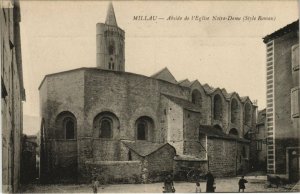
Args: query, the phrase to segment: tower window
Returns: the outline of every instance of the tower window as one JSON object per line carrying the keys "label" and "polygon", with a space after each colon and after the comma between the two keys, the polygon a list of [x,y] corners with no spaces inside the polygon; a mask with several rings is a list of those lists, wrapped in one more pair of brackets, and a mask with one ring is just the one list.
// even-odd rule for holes
{"label": "tower window", "polygon": [[112,69],[114,69],[114,63],[112,63]]}
{"label": "tower window", "polygon": [[112,66],[110,62],[109,63],[109,69],[112,69]]}
{"label": "tower window", "polygon": [[109,55],[113,55],[114,53],[114,46],[112,45],[110,45],[108,49],[109,53]]}

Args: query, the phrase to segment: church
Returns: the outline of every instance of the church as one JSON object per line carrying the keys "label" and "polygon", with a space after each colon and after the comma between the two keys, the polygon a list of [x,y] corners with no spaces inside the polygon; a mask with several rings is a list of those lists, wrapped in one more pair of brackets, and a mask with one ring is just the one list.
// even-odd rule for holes
{"label": "church", "polygon": [[39,86],[41,123],[41,180],[45,182],[90,182],[92,177],[97,177],[101,182],[110,183],[133,183],[161,181],[167,173],[174,175],[175,179],[182,180],[186,178],[183,172],[192,169],[197,169],[204,173],[209,169],[215,177],[234,176],[247,172],[251,162],[250,136],[256,125],[256,116],[257,106],[247,97],[242,97],[236,92],[228,93],[226,89],[214,88],[206,84],[201,84],[198,80],[192,81],[187,80],[177,81],[167,67],[149,77],[125,71],[125,32],[118,26],[112,4],[110,2],[105,23],[96,24],[97,60],[97,67],[91,68],[84,67],[67,71],[46,75]]}

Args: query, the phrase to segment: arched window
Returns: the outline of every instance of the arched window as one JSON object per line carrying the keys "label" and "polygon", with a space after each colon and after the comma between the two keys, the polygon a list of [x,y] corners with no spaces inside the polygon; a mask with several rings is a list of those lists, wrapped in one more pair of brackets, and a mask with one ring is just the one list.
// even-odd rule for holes
{"label": "arched window", "polygon": [[139,122],[137,128],[137,139],[140,140],[146,140],[147,126],[145,123],[141,122]]}
{"label": "arched window", "polygon": [[149,140],[149,137],[153,130],[154,123],[152,119],[150,117],[144,116],[139,118],[138,118],[136,122],[136,139],[139,140]]}
{"label": "arched window", "polygon": [[109,45],[108,51],[109,53],[109,55],[113,55],[114,54],[114,50],[115,50],[113,45]]}
{"label": "arched window", "polygon": [[202,103],[202,98],[201,93],[197,90],[193,90],[192,95],[192,103],[193,103],[201,107]]}
{"label": "arched window", "polygon": [[93,136],[95,138],[113,138],[118,132],[120,127],[120,123],[118,118],[114,113],[106,111],[105,111],[96,115],[93,122],[93,129],[94,127]]}
{"label": "arched window", "polygon": [[74,121],[70,118],[66,118],[64,124],[65,122],[64,126],[65,124],[66,138],[67,139],[75,139],[75,128]]}
{"label": "arched window", "polygon": [[65,111],[59,114],[56,119],[55,136],[56,139],[65,139],[69,140],[72,139],[76,139],[76,119],[74,115],[71,112]]}
{"label": "arched window", "polygon": [[251,107],[250,103],[247,102],[245,105],[244,112],[244,119],[245,125],[246,125],[250,126],[251,124],[252,116],[251,111]]}
{"label": "arched window", "polygon": [[239,135],[237,129],[233,128],[231,130],[230,128],[229,134],[237,136]]}
{"label": "arched window", "polygon": [[237,100],[233,98],[231,101],[231,123],[238,123],[239,111],[239,106]]}
{"label": "arched window", "polygon": [[112,136],[112,120],[109,118],[104,117],[104,118],[100,120],[100,128],[99,137],[102,138],[111,138]]}
{"label": "arched window", "polygon": [[222,100],[220,95],[216,94],[214,97],[213,103],[214,101],[214,108],[213,117],[216,121],[217,120],[221,121],[222,119]]}

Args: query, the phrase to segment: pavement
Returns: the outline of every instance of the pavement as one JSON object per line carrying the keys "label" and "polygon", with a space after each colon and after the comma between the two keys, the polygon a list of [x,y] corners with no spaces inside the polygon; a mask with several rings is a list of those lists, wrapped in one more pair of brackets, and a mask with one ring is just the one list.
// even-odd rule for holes
{"label": "pavement", "polygon": [[299,192],[300,190],[300,180],[299,180],[296,185],[295,184],[291,190],[291,192]]}
{"label": "pavement", "polygon": [[[66,184],[44,185],[33,184],[29,185],[23,185],[20,192],[25,193],[91,193],[92,189],[91,185],[85,184],[76,185],[72,184]],[[98,193],[162,193],[163,182],[158,183],[144,184],[125,184],[105,185],[101,185],[98,190]],[[268,188],[266,180],[258,178],[253,178],[245,177],[248,182],[246,186],[245,192],[300,192],[300,183],[295,184],[283,185],[278,188]],[[216,192],[238,192],[238,181],[240,177],[235,177],[231,178],[216,178]],[[177,193],[195,193],[195,183],[183,182],[173,182]],[[205,192],[206,188],[206,182],[200,182],[201,192]]]}

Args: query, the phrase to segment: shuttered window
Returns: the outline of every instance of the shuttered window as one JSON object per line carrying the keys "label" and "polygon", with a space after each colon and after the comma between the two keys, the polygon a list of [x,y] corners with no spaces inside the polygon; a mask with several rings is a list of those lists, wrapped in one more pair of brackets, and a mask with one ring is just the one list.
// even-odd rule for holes
{"label": "shuttered window", "polygon": [[298,44],[293,46],[292,47],[292,67],[294,71],[300,70],[299,69],[299,46]]}
{"label": "shuttered window", "polygon": [[292,88],[291,93],[291,114],[292,118],[299,118],[299,107],[300,103],[299,94],[300,92],[299,87],[294,87],[296,88]]}

